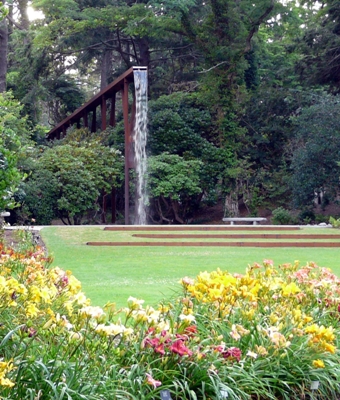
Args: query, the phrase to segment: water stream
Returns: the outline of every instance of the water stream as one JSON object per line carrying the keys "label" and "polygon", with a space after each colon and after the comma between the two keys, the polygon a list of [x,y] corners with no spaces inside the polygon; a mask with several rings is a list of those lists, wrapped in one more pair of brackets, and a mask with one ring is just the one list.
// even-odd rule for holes
{"label": "water stream", "polygon": [[147,131],[147,115],[148,109],[147,88],[148,84],[147,77],[147,69],[135,69],[133,72],[134,76],[136,103],[136,111],[134,129],[134,149],[135,159],[136,181],[136,208],[134,225],[146,225],[147,221],[146,214],[146,209],[148,201],[148,197],[146,187],[146,174],[147,164],[146,153]]}

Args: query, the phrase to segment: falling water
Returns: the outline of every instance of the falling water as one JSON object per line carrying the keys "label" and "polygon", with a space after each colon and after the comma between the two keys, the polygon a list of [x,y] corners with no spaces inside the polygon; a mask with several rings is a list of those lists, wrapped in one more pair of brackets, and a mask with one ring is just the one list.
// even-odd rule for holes
{"label": "falling water", "polygon": [[137,200],[136,207],[135,224],[142,225],[146,225],[146,206],[148,199],[146,188],[146,170],[147,166],[146,153],[147,131],[147,113],[148,109],[147,96],[147,71],[145,67],[144,69],[134,69],[133,73],[134,77],[136,102],[136,111],[134,129],[134,145],[136,176],[137,181],[136,186],[136,192]]}

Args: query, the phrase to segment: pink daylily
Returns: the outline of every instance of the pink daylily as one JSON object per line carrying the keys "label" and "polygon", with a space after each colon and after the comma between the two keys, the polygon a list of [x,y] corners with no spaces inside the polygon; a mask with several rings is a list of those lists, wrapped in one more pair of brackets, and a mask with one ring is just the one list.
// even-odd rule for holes
{"label": "pink daylily", "polygon": [[152,386],[153,386],[154,389],[162,385],[162,382],[154,379],[151,374],[146,373],[146,383]]}

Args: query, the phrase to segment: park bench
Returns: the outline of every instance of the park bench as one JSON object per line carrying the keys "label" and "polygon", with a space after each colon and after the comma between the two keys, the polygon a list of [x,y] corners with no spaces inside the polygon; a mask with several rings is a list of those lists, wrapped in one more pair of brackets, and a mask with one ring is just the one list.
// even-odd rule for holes
{"label": "park bench", "polygon": [[1,230],[3,226],[5,221],[4,218],[5,217],[6,217],[10,216],[10,212],[6,211],[2,211],[4,212],[0,212],[0,228]]}
{"label": "park bench", "polygon": [[261,217],[229,217],[227,218],[223,218],[223,222],[230,222],[231,225],[234,225],[234,222],[252,222],[254,226],[261,222],[267,221],[267,218]]}

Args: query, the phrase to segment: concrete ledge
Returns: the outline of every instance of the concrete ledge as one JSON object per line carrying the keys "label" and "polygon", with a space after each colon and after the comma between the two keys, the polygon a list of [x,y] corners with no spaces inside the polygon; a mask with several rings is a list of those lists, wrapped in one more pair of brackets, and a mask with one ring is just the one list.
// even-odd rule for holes
{"label": "concrete ledge", "polygon": [[175,234],[167,233],[169,234],[155,233],[136,233],[131,235],[134,237],[152,239],[290,239],[299,240],[303,239],[318,240],[340,239],[340,234],[302,234],[298,233],[294,234],[250,234],[246,233],[242,234],[237,233],[225,234],[191,234],[185,233],[179,234]]}
{"label": "concrete ledge", "polygon": [[301,230],[300,226],[296,226],[270,225],[256,226],[250,225],[116,225],[112,226],[106,226],[102,229],[112,231],[160,231],[158,232],[167,231],[173,231],[177,232],[184,231],[235,231],[239,230],[270,231],[284,231]]}
{"label": "concrete ledge", "polygon": [[267,218],[261,217],[230,217],[226,218],[223,218],[223,222],[230,222],[232,226],[234,223],[235,222],[253,222],[253,225],[255,225],[259,222],[262,222],[267,221]]}
{"label": "concrete ledge", "polygon": [[118,246],[145,247],[165,246],[180,247],[261,247],[265,248],[284,247],[298,247],[303,248],[314,247],[335,248],[340,247],[340,242],[87,242],[86,245],[93,246],[113,246],[120,247]]}

